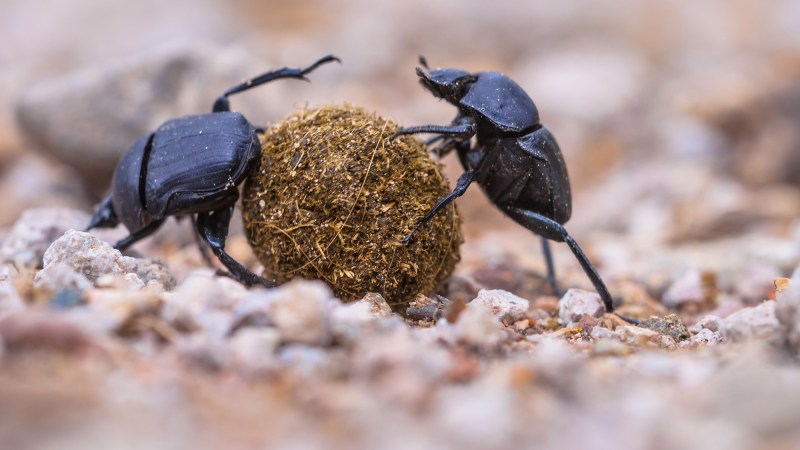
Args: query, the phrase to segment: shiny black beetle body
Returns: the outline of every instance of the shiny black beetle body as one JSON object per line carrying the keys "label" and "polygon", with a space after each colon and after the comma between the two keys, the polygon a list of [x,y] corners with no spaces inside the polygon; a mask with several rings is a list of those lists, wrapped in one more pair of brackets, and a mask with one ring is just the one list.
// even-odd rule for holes
{"label": "shiny black beetle body", "polygon": [[230,221],[239,194],[238,187],[247,176],[260,154],[259,129],[254,126],[240,113],[230,111],[228,96],[280,78],[306,79],[306,75],[321,65],[338,59],[329,54],[305,69],[285,68],[263,74],[229,89],[216,101],[211,114],[187,116],[167,121],[154,132],[138,140],[123,157],[115,170],[110,194],[103,200],[86,230],[98,227],[115,227],[121,222],[130,232],[129,236],[116,243],[115,248],[122,250],[155,232],[169,216],[191,216],[198,235],[229,270],[232,276],[247,285],[259,284],[271,287],[274,283],[252,273],[223,251]]}
{"label": "shiny black beetle body", "polygon": [[444,69],[430,70],[422,57],[423,68],[416,68],[422,85],[435,96],[444,99],[458,108],[458,114],[450,126],[427,125],[400,129],[396,135],[423,133],[438,134],[430,143],[440,140],[445,142],[437,150],[441,156],[455,149],[465,170],[458,180],[454,191],[438,203],[428,214],[418,221],[412,232],[429,220],[442,208],[464,193],[473,181],[477,182],[488,197],[500,210],[521,225],[544,238],[542,242],[548,269],[548,278],[554,290],[557,291],[553,266],[548,240],[567,243],[602,298],[608,311],[614,310],[612,298],[598,273],[578,245],[563,226],[571,216],[571,195],[569,179],[562,154],[552,134],[540,122],[537,108],[525,91],[516,83],[505,75],[494,72],[468,72],[458,69]]}

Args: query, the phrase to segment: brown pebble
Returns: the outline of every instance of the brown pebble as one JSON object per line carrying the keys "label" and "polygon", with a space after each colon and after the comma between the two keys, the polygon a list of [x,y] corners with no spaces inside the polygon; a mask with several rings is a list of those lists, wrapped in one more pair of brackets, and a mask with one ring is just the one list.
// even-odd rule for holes
{"label": "brown pebble", "polygon": [[538,297],[531,302],[530,309],[538,309],[543,310],[552,315],[558,308],[558,298],[553,296],[541,296],[543,297]]}
{"label": "brown pebble", "polygon": [[530,328],[530,320],[526,319],[524,319],[514,322],[513,325],[514,329],[518,331],[518,332],[522,332]]}
{"label": "brown pebble", "polygon": [[445,309],[445,316],[446,320],[450,323],[455,323],[459,317],[466,307],[466,302],[462,298],[458,298],[450,301],[447,305]]}
{"label": "brown pebble", "polygon": [[791,283],[791,279],[787,278],[781,278],[783,277],[779,278],[774,279],[774,294],[778,295],[777,294],[782,292],[787,288],[788,288]]}
{"label": "brown pebble", "polygon": [[46,349],[67,352],[75,352],[83,350],[89,347],[91,343],[89,335],[77,326],[53,314],[30,311],[26,311],[6,316],[0,320],[0,336],[7,350],[12,351],[38,349]]}

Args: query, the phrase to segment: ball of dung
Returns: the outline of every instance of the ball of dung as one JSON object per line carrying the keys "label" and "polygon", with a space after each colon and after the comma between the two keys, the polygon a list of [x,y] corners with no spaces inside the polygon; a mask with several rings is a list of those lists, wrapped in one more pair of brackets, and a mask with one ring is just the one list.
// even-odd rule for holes
{"label": "ball of dung", "polygon": [[418,138],[407,136],[389,139],[399,129],[396,123],[347,104],[300,110],[268,129],[262,140],[262,156],[244,186],[242,204],[246,235],[256,255],[264,267],[264,276],[282,282],[298,277],[324,280],[343,301],[356,300],[371,292],[378,292],[395,308],[408,303],[419,293],[428,294],[443,283],[459,260],[460,222],[455,206],[451,204],[415,232],[408,244],[402,241],[419,219],[450,191],[439,165],[429,157],[425,146]]}

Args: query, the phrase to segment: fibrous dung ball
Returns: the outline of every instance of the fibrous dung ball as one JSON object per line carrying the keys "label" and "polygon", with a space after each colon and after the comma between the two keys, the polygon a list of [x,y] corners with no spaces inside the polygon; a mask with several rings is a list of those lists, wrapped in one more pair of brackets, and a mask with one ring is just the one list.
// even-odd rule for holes
{"label": "fibrous dung ball", "polygon": [[389,140],[398,128],[397,124],[355,107],[344,105],[299,110],[269,129],[263,137],[261,160],[245,184],[243,195],[243,217],[248,240],[264,267],[264,275],[282,283],[296,277],[325,280],[343,301],[356,300],[371,292],[380,293],[395,309],[409,302],[419,293],[428,294],[443,283],[459,260],[460,222],[455,206],[451,204],[415,232],[408,244],[402,241],[418,220],[450,191],[437,163],[430,158],[423,143],[418,138],[403,136]]}

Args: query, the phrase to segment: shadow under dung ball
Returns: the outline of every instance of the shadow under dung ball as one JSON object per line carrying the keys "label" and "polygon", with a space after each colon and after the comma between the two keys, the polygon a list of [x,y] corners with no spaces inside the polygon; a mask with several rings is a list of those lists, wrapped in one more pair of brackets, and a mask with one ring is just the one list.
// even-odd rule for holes
{"label": "shadow under dung ball", "polygon": [[298,111],[269,129],[262,139],[261,161],[246,182],[243,193],[243,216],[247,237],[256,255],[264,266],[264,275],[283,283],[295,277],[324,280],[343,301],[356,300],[371,292],[380,293],[394,309],[409,303],[418,293],[429,294],[448,278],[459,258],[459,248],[462,238],[458,214],[453,204],[414,233],[410,243],[401,242],[415,223],[451,191],[439,165],[430,158],[424,144],[417,138],[405,137],[389,140],[398,128],[397,124],[356,107],[345,105]]}

